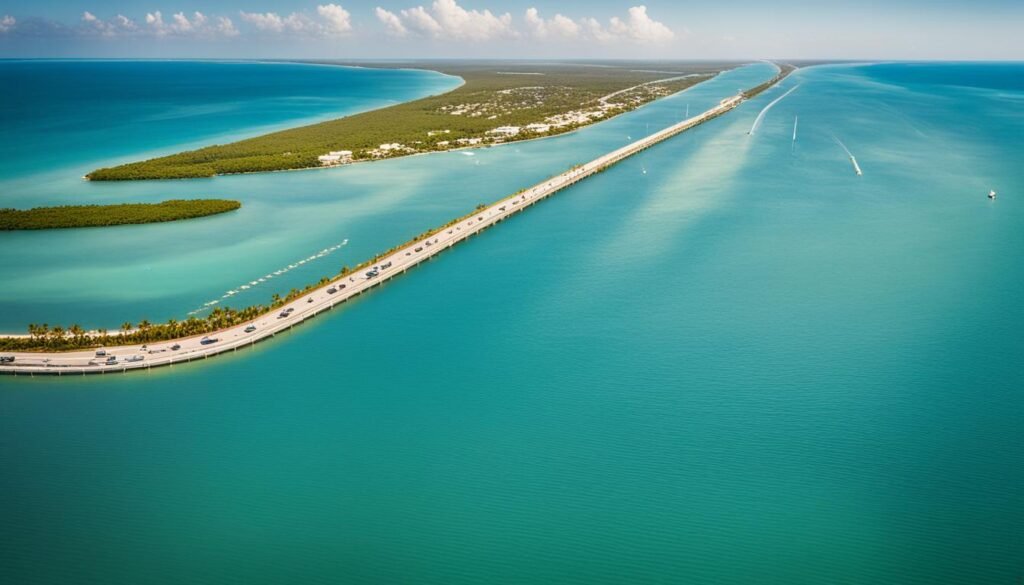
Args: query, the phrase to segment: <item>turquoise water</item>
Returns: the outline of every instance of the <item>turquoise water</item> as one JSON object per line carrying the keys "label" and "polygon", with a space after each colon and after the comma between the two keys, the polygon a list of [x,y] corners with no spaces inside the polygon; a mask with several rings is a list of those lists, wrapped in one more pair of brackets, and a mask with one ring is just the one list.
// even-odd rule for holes
{"label": "turquoise water", "polygon": [[[1024,310],[1019,304],[1024,181],[1016,149],[1024,132],[1024,64],[891,64],[810,68],[725,117],[653,148],[524,213],[379,290],[255,349],[188,367],[70,380],[0,378],[0,570],[16,583],[533,583],[1014,583],[1024,569],[1024,403],[1019,365]],[[471,207],[656,129],[771,75],[771,68],[757,64],[573,136],[479,151],[472,157],[453,153],[330,170],[168,184],[183,193],[212,188],[244,199],[243,215],[178,224],[3,239],[4,306],[4,327],[22,327],[35,306],[97,322],[188,311],[197,301],[347,237],[349,245],[285,277],[297,281],[367,255]],[[746,134],[761,107],[798,82],[802,86],[772,109],[754,137]],[[55,291],[63,278],[98,272],[86,285]],[[94,257],[122,246],[133,251],[112,265]],[[856,156],[865,174],[858,178],[836,137]],[[129,185],[123,193],[144,196],[149,186]],[[791,142],[793,116],[800,115],[799,140]]]}

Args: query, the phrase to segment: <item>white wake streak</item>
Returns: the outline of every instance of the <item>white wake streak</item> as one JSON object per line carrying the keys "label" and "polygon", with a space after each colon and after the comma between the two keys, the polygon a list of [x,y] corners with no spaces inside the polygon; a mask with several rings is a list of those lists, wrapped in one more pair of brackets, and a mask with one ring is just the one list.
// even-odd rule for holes
{"label": "white wake streak", "polygon": [[223,300],[227,299],[243,291],[254,287],[274,278],[315,260],[322,258],[347,245],[348,241],[347,239],[342,242],[333,246],[324,249],[308,257],[298,261],[280,269],[276,270],[261,277],[239,286],[226,292],[220,298],[206,302],[203,306],[188,313],[190,316],[209,309]]}
{"label": "white wake streak", "polygon": [[845,152],[848,156],[857,175],[863,175],[862,171],[855,157],[852,153],[846,146],[838,137],[833,134],[832,137],[836,142]]}
{"label": "white wake streak", "polygon": [[753,135],[760,125],[767,112],[775,105],[801,86],[798,84],[792,88],[765,106],[758,115],[748,133],[749,135]]}

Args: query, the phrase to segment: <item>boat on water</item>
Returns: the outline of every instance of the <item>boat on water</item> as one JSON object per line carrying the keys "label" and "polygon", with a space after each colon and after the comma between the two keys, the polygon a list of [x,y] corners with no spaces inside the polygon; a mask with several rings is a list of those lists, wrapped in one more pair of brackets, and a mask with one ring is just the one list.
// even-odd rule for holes
{"label": "boat on water", "polygon": [[990,191],[987,197],[989,198],[987,199],[993,200],[997,198],[997,194],[996,191],[992,190],[990,190]]}

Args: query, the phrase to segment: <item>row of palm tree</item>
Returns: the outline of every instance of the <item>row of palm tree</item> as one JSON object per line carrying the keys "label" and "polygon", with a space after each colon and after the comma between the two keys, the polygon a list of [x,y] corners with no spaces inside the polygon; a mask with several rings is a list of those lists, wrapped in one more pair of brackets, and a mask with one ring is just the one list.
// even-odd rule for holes
{"label": "row of palm tree", "polygon": [[[284,296],[273,294],[269,305],[255,305],[238,310],[227,307],[216,307],[204,318],[191,317],[183,321],[172,319],[160,324],[154,324],[144,319],[135,324],[127,321],[120,325],[118,335],[111,335],[104,328],[90,333],[77,324],[65,329],[59,326],[50,327],[46,324],[30,324],[28,328],[29,338],[0,338],[0,350],[40,351],[45,350],[70,350],[91,348],[114,344],[118,345],[139,344],[168,340],[210,333],[237,325],[254,319],[265,312],[271,311],[298,298],[314,289],[332,282],[331,278],[323,276],[318,283],[308,285],[302,289],[293,288]],[[442,226],[424,232],[405,242],[380,253],[352,268],[344,266],[335,278],[342,278],[371,265],[394,252],[415,242],[429,237],[476,214],[488,205],[481,203],[471,212],[448,222]]]}

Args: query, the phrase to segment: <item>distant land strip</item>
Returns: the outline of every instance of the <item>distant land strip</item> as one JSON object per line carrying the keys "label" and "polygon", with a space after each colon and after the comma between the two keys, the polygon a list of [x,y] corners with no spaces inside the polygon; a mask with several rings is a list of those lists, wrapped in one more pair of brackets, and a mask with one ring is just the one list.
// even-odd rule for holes
{"label": "distant land strip", "polygon": [[39,207],[26,210],[0,207],[0,231],[60,229],[67,228],[98,227],[165,222],[197,218],[223,213],[239,209],[242,203],[234,200],[214,199],[192,199],[188,200],[169,200],[158,203],[130,203],[103,205],[78,205]]}
{"label": "distant land strip", "polygon": [[[345,267],[334,277],[326,277],[301,289],[293,289],[284,297],[275,294],[270,305],[257,305],[238,310],[217,306],[205,320],[192,317],[184,321],[170,320],[165,325],[141,321],[137,327],[128,322],[122,324],[119,335],[110,335],[107,330],[87,331],[77,324],[67,328],[31,324],[28,336],[0,336],[0,351],[19,352],[0,356],[0,374],[81,374],[136,370],[201,359],[246,347],[271,337],[374,288],[513,215],[519,213],[558,192],[676,134],[727,113],[755,94],[783,80],[794,68],[781,67],[767,87],[759,86],[725,99],[709,110],[625,146],[585,164],[572,166],[569,170],[531,187],[523,189],[490,205],[480,204],[473,211],[390,249],[352,268]],[[94,354],[88,349],[111,344],[117,344]]]}
{"label": "distant land strip", "polygon": [[448,92],[316,124],[289,129],[235,142],[92,171],[85,178],[94,181],[206,178],[217,175],[317,168],[463,148],[479,147],[559,135],[626,112],[704,81],[740,63],[658,63],[659,71],[637,70],[635,62],[604,67],[558,63],[436,62],[370,63],[320,61],[314,63],[383,68],[414,68],[432,70],[463,79],[464,84]]}

